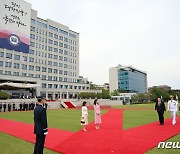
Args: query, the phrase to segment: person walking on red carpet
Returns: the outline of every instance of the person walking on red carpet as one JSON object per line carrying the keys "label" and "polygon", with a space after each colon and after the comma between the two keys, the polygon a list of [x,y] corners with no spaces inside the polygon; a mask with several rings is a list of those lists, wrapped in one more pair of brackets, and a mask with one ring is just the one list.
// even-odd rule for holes
{"label": "person walking on red carpet", "polygon": [[174,100],[174,96],[172,95],[171,94],[170,99],[168,102],[168,112],[169,110],[172,117],[172,124],[175,125],[176,123],[176,114],[178,111],[178,102]]}
{"label": "person walking on red carpet", "polygon": [[34,111],[34,134],[36,134],[36,141],[34,149],[34,154],[43,154],[44,145],[46,136],[48,134],[47,121],[46,109],[44,108],[45,98],[41,97],[37,97],[38,103]]}
{"label": "person walking on red carpet", "polygon": [[163,101],[162,101],[160,97],[159,96],[155,105],[155,109],[157,112],[159,117],[159,121],[160,125],[164,125],[164,111],[166,111],[165,105]]}
{"label": "person walking on red carpet", "polygon": [[83,126],[83,131],[88,131],[86,130],[86,126],[88,123],[88,110],[86,106],[87,102],[85,100],[82,105],[82,120],[85,122],[80,124]]}
{"label": "person walking on red carpet", "polygon": [[101,122],[101,114],[100,107],[99,103],[97,99],[95,99],[94,102],[94,109],[95,123],[95,127],[96,129],[100,129],[99,125]]}

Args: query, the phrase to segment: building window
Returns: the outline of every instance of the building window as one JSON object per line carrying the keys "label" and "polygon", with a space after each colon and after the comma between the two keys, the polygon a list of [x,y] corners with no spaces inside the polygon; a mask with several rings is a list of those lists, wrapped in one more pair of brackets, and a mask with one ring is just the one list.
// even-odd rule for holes
{"label": "building window", "polygon": [[58,55],[54,55],[54,59],[58,59]]}
{"label": "building window", "polygon": [[48,73],[52,73],[52,69],[50,68],[48,68]]}
{"label": "building window", "polygon": [[11,75],[11,71],[5,71],[5,75]]}
{"label": "building window", "polygon": [[33,74],[29,74],[29,77],[34,77],[34,75]]}
{"label": "building window", "polygon": [[54,41],[54,45],[58,46],[58,42],[56,41]]}
{"label": "building window", "polygon": [[48,76],[48,80],[51,81],[52,81],[52,76]]}
{"label": "building window", "polygon": [[59,81],[62,82],[63,82],[63,78],[61,77],[59,77]]}
{"label": "building window", "polygon": [[53,44],[53,40],[49,39],[48,42],[49,44]]}
{"label": "building window", "polygon": [[59,41],[59,46],[62,47],[63,47],[63,43],[60,43]]}
{"label": "building window", "polygon": [[62,54],[63,54],[63,50],[61,49],[59,49],[59,53]]}
{"label": "building window", "polygon": [[54,69],[54,73],[57,74],[58,72],[58,70],[56,69]]}
{"label": "building window", "polygon": [[0,66],[3,66],[3,61],[0,61]]}
{"label": "building window", "polygon": [[54,52],[58,53],[58,48],[54,48]]}
{"label": "building window", "polygon": [[14,74],[13,72],[14,76],[19,76],[19,72],[14,72]]}
{"label": "building window", "polygon": [[67,55],[68,55],[68,51],[64,51],[64,54]]}
{"label": "building window", "polygon": [[12,63],[10,62],[6,62],[6,66],[5,64],[6,67],[11,67]]}
{"label": "building window", "polygon": [[30,48],[29,53],[30,54],[34,55],[34,50],[31,50]]}
{"label": "building window", "polygon": [[46,80],[46,75],[42,75],[42,80]]}
{"label": "building window", "polygon": [[57,77],[55,75],[54,77],[54,81],[57,81]]}
{"label": "building window", "polygon": [[63,70],[59,70],[59,74],[63,74]]}
{"label": "building window", "polygon": [[29,58],[29,62],[34,62],[34,58],[30,57]]}
{"label": "building window", "polygon": [[58,84],[54,84],[54,89],[57,89],[58,88]]}
{"label": "building window", "polygon": [[58,28],[54,27],[50,25],[49,24],[49,29],[54,31],[58,32]]}
{"label": "building window", "polygon": [[59,60],[63,61],[63,57],[61,56],[59,56]]}
{"label": "building window", "polygon": [[26,73],[22,73],[22,76],[25,77],[26,77],[27,74]]}
{"label": "building window", "polygon": [[59,63],[59,67],[62,68],[63,67],[63,63]]}
{"label": "building window", "polygon": [[20,69],[19,68],[19,64],[18,63],[14,63],[14,68]]}
{"label": "building window", "polygon": [[52,58],[52,54],[48,54],[48,58]]}
{"label": "building window", "polygon": [[68,45],[66,44],[64,44],[64,48],[68,48]]}
{"label": "building window", "polygon": [[29,70],[34,70],[34,66],[30,65],[29,66]]}
{"label": "building window", "polygon": [[27,65],[23,64],[22,65],[22,69],[27,70]]}
{"label": "building window", "polygon": [[53,65],[55,66],[58,66],[58,63],[56,62],[55,61]]}
{"label": "building window", "polygon": [[10,53],[6,53],[6,58],[12,59],[12,54]]}
{"label": "building window", "polygon": [[49,32],[49,37],[53,37],[53,33]]}
{"label": "building window", "polygon": [[46,88],[47,84],[46,83],[42,83],[42,88]]}
{"label": "building window", "polygon": [[56,34],[54,34],[54,38],[57,39],[58,39],[58,35]]}
{"label": "building window", "polygon": [[59,85],[59,88],[62,89],[63,89],[63,85]]}
{"label": "building window", "polygon": [[63,40],[63,36],[59,36],[59,40]]}
{"label": "building window", "polygon": [[0,57],[4,57],[4,53],[2,52],[0,52]]}
{"label": "building window", "polygon": [[46,72],[46,69],[48,68],[42,67],[42,72]]}
{"label": "building window", "polygon": [[52,88],[52,84],[48,84],[48,88],[51,89]]}
{"label": "building window", "polygon": [[68,71],[64,71],[64,75],[68,75]]}
{"label": "building window", "polygon": [[48,61],[48,65],[52,66],[52,61]]}

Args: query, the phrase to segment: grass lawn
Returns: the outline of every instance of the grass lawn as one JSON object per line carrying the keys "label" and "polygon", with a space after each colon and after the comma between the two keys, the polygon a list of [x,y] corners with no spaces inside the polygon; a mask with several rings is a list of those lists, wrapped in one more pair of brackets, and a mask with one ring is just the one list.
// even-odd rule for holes
{"label": "grass lawn", "polygon": [[[132,110],[124,110],[123,119],[123,129],[126,129],[138,126],[152,122],[158,121],[158,117],[156,111],[154,111],[154,104],[140,104],[136,105],[132,105],[116,106],[112,108],[127,108]],[[61,109],[59,110],[47,110],[48,120],[48,127],[53,128],[57,128],[71,131],[76,132],[81,129],[80,120],[81,114],[81,110],[73,109]],[[0,145],[0,149],[4,149],[0,153],[12,153],[12,150],[14,154],[27,153],[32,153],[34,146],[34,144],[19,139],[3,133],[0,133],[0,143],[4,143]],[[0,118],[2,118],[19,121],[33,124],[33,113],[32,111],[30,112],[12,112],[0,113]],[[154,148],[154,149],[149,151],[148,153],[180,153],[180,150],[174,149],[167,150]],[[94,112],[93,110],[89,110],[89,122],[92,122],[94,118]],[[180,141],[180,135],[178,135],[170,139],[172,141]],[[45,149],[45,153],[50,154],[55,152]],[[169,118],[170,117],[169,112],[165,112],[165,118]],[[108,111],[106,110],[102,110],[102,114],[106,113]],[[147,110],[143,110],[144,107]]]}
{"label": "grass lawn", "polygon": [[[34,144],[31,143],[20,139],[0,132],[0,150],[1,148],[0,153],[3,154],[32,154],[34,150]],[[57,153],[48,149],[44,149],[44,154],[57,154]]]}

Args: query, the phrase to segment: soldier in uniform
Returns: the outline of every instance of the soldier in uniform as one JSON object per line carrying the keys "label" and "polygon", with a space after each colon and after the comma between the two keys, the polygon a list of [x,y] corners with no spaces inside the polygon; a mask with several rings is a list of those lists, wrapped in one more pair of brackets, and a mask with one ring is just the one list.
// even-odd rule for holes
{"label": "soldier in uniform", "polygon": [[11,109],[11,104],[9,102],[8,106],[8,110],[10,113]]}
{"label": "soldier in uniform", "polygon": [[0,113],[2,110],[2,103],[0,103]]}
{"label": "soldier in uniform", "polygon": [[169,110],[172,117],[172,124],[175,125],[176,123],[176,114],[178,111],[178,102],[174,100],[174,95],[173,97],[171,94],[170,99],[168,102],[168,112]]}
{"label": "soldier in uniform", "polygon": [[6,103],[3,104],[4,112],[6,111]]}
{"label": "soldier in uniform", "polygon": [[35,106],[34,115],[34,134],[36,134],[36,141],[34,149],[34,154],[43,154],[44,144],[46,135],[48,134],[47,121],[46,109],[43,105],[45,104],[45,98],[41,97],[37,97],[38,103],[36,107]]}

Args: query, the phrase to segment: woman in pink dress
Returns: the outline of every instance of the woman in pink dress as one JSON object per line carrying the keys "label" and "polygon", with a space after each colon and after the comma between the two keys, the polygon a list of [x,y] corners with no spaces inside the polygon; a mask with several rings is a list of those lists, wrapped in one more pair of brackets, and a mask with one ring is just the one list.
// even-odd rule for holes
{"label": "woman in pink dress", "polygon": [[94,102],[94,108],[95,122],[95,127],[96,129],[100,129],[99,126],[99,125],[101,122],[101,115],[100,106],[97,99],[95,99]]}

